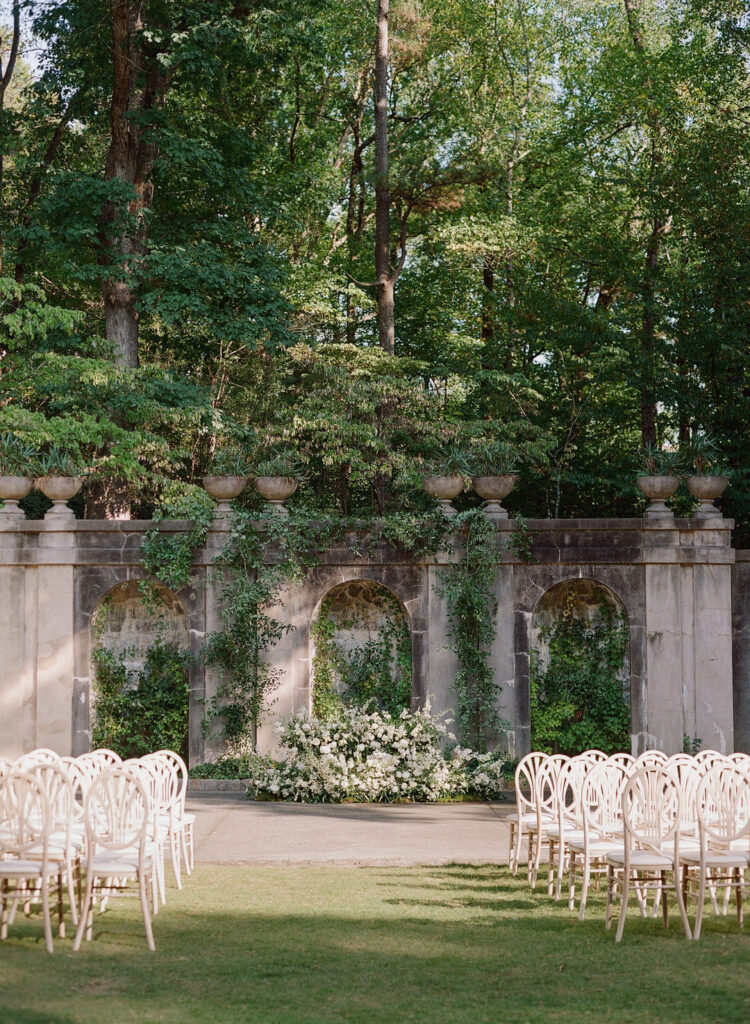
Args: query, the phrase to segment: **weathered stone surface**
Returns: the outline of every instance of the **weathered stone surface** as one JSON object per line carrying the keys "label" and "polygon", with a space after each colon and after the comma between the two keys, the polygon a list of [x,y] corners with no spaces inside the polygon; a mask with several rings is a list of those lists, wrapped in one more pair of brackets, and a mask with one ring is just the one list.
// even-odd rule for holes
{"label": "weathered stone surface", "polygon": [[[734,552],[730,545],[731,521],[723,519],[615,520],[527,520],[536,560],[528,564],[507,549],[494,591],[498,602],[497,632],[491,655],[501,690],[500,710],[511,726],[506,741],[517,756],[529,748],[528,670],[535,615],[545,614],[545,596],[555,585],[587,581],[606,588],[624,608],[630,625],[630,685],[635,749],[653,744],[679,750],[685,732],[721,749],[750,747],[750,552]],[[140,544],[151,521],[29,521],[9,516],[0,526],[0,623],[4,627],[0,667],[0,755],[13,756],[43,742],[65,753],[86,749],[89,741],[89,687],[92,617],[105,595],[120,586],[129,594],[140,576]],[[368,545],[359,535],[360,558],[344,543],[329,551],[303,586],[284,590],[274,613],[292,628],[270,658],[283,674],[272,717],[310,705],[310,625],[322,600],[335,586],[366,582],[387,588],[403,604],[412,632],[414,700],[438,711],[451,709],[456,662],[451,652],[446,607],[435,585],[457,556],[451,549],[415,563],[381,540]],[[192,582],[178,597],[185,616],[185,635],[197,658],[206,634],[221,627],[214,593],[206,574],[226,535],[226,522],[213,522],[205,548],[195,554]],[[197,661],[190,680],[190,757],[199,761],[207,752],[201,726],[202,700],[216,691],[217,679]],[[517,527],[512,519],[495,523],[502,546]],[[190,524],[163,521],[158,528],[167,533],[185,533]],[[276,738],[269,722],[261,731],[262,747],[272,750]]]}

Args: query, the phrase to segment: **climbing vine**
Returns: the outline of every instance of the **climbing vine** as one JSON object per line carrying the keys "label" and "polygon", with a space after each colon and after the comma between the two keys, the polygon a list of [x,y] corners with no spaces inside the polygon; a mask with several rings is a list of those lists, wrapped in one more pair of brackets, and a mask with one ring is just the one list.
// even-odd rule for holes
{"label": "climbing vine", "polygon": [[439,587],[440,592],[446,599],[451,637],[450,647],[459,662],[454,684],[457,717],[463,741],[480,751],[486,750],[488,742],[506,725],[496,708],[501,685],[496,681],[490,659],[491,646],[495,638],[497,603],[493,590],[502,556],[494,525],[481,509],[473,509],[455,517],[453,521],[460,553],[455,564],[443,572]]}
{"label": "climbing vine", "polygon": [[558,621],[540,631],[540,639],[549,646],[546,660],[536,648],[531,653],[530,687],[532,742],[536,749],[553,753],[576,754],[588,748],[597,748],[609,753],[630,748],[630,712],[627,689],[623,684],[622,674],[627,655],[629,631],[625,617],[617,614],[610,604],[601,603],[596,619],[590,620],[576,616],[570,604],[565,606]]}
{"label": "climbing vine", "polygon": [[373,710],[386,711],[395,717],[403,710],[411,707],[412,681],[411,631],[398,601],[383,588],[378,588],[384,620],[376,634],[359,647],[347,650],[337,638],[337,631],[358,625],[354,619],[336,623],[331,617],[331,608],[336,596],[333,592],[326,597],[311,628],[311,635],[315,643],[315,656],[313,660],[313,714],[323,720],[331,720],[345,705],[353,705]]}

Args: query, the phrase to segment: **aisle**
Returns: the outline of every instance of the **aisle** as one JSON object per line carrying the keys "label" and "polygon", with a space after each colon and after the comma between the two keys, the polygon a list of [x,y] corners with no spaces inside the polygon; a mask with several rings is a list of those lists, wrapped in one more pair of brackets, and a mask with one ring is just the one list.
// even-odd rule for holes
{"label": "aisle", "polygon": [[507,863],[509,830],[505,818],[514,809],[512,804],[461,803],[457,804],[348,805],[307,805],[250,801],[238,794],[191,794],[187,807],[198,816],[195,825],[196,858],[200,863],[410,865],[460,863]]}

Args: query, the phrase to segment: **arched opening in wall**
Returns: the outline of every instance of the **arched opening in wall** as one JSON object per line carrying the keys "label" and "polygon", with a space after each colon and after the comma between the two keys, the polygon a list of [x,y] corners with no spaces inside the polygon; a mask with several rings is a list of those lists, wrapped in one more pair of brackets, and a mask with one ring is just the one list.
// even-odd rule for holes
{"label": "arched opening in wall", "polygon": [[610,589],[592,580],[576,579],[555,585],[543,595],[534,612],[531,631],[530,692],[531,748],[573,755],[591,747],[610,753],[631,748],[630,666],[628,617],[622,602]]}
{"label": "arched opening in wall", "polygon": [[387,711],[395,715],[412,705],[412,648],[409,618],[403,604],[388,588],[370,580],[356,580],[337,585],[322,599],[311,626],[312,652],[312,710],[317,717],[332,718],[342,706],[353,705]]}
{"label": "arched opening in wall", "polygon": [[126,581],[108,592],[97,607],[91,621],[92,743],[94,747],[108,747],[126,758],[165,748],[174,749],[187,758],[189,715],[189,690],[188,675],[190,663],[188,619],[183,606],[173,593],[164,587],[158,586],[158,602],[152,606],[145,605],[136,581]]}

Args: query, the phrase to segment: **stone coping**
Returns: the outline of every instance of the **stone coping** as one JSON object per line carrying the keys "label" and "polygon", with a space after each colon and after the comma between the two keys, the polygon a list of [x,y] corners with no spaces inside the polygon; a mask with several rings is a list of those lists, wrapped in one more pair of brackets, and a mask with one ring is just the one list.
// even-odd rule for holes
{"label": "stone coping", "polygon": [[[725,531],[734,529],[734,520],[722,517],[704,518],[678,518],[648,519],[637,517],[623,518],[525,519],[526,528],[533,533],[547,532],[586,531],[609,532],[618,531],[654,532],[675,531]],[[162,532],[187,532],[193,525],[192,520],[160,520],[157,524],[152,520],[121,520],[68,518],[60,516],[50,519],[29,520],[10,516],[4,517],[0,511],[0,532],[20,533],[58,533],[62,532],[81,533],[99,532],[108,533],[143,533],[155,528]],[[515,519],[495,520],[498,533],[513,532],[517,527]],[[212,533],[227,533],[229,528],[225,520],[215,520],[210,529]],[[373,531],[363,528],[347,530],[349,534],[367,535]],[[373,525],[376,529],[380,521],[376,520]]]}

